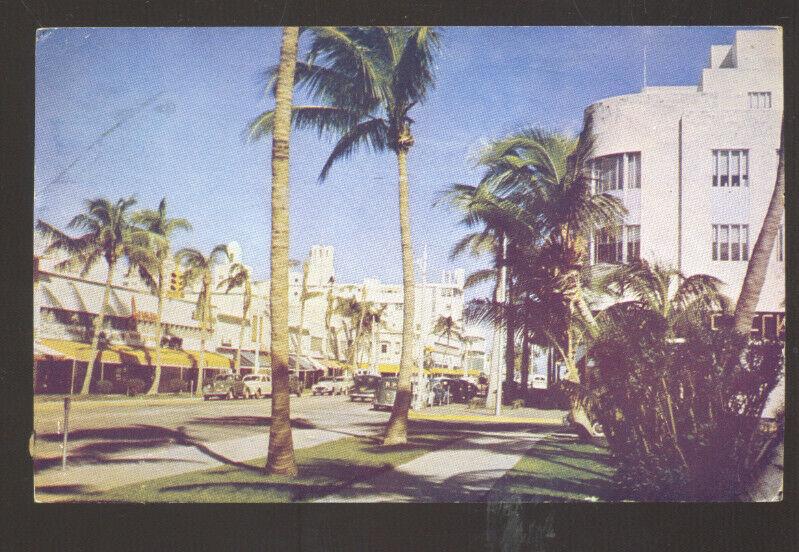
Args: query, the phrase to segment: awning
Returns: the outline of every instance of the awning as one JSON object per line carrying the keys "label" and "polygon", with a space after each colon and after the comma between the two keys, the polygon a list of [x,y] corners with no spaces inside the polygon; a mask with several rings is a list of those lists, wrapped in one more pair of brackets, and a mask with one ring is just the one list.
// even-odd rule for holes
{"label": "awning", "polygon": [[48,347],[41,343],[34,341],[34,360],[58,359],[62,359],[66,358],[62,353],[52,348]]}
{"label": "awning", "polygon": [[[155,366],[155,350],[148,348],[136,348],[125,345],[113,345],[103,351],[101,359],[103,363],[151,366]],[[89,344],[57,339],[41,339],[43,345],[58,352],[65,358],[88,362],[91,352],[91,348]],[[199,366],[199,351],[189,351],[161,348],[161,360],[162,366],[189,368]],[[229,369],[233,366],[233,362],[230,358],[214,352],[206,351],[204,356],[207,368],[220,368]]]}

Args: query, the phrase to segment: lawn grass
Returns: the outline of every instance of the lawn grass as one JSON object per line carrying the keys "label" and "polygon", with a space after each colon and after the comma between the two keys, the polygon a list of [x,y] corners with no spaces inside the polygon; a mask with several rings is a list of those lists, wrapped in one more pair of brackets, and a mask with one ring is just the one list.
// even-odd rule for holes
{"label": "lawn grass", "polygon": [[575,436],[561,435],[553,435],[535,444],[516,465],[497,481],[488,496],[488,502],[559,502],[582,501],[604,501],[613,500],[614,489],[611,478],[615,470],[609,451],[595,445],[578,441]]}
{"label": "lawn grass", "polygon": [[300,474],[297,478],[264,475],[262,470],[266,458],[258,458],[236,466],[226,465],[211,469],[181,474],[129,485],[86,498],[91,501],[130,502],[211,502],[242,503],[265,502],[299,502],[313,500],[337,491],[357,481],[367,479],[434,450],[444,447],[461,436],[443,431],[410,435],[407,445],[381,446],[376,438],[350,437],[294,451]]}

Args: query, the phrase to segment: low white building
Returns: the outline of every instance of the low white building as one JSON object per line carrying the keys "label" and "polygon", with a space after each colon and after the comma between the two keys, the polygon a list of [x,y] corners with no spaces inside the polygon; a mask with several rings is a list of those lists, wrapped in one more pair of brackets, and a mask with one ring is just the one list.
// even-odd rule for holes
{"label": "low white building", "polygon": [[[596,232],[590,248],[591,262],[627,262],[638,257],[676,268],[687,275],[702,273],[718,277],[724,282],[723,292],[733,301],[737,300],[753,247],[761,227],[775,183],[783,105],[782,35],[780,30],[738,30],[733,44],[712,46],[707,65],[697,86],[668,86],[646,87],[639,93],[604,99],[586,108],[586,122],[591,125],[594,137],[593,167],[596,191],[607,192],[620,198],[629,212],[621,226]],[[760,299],[757,322],[767,334],[778,324],[784,324],[784,292],[785,288],[784,233],[781,226]]]}

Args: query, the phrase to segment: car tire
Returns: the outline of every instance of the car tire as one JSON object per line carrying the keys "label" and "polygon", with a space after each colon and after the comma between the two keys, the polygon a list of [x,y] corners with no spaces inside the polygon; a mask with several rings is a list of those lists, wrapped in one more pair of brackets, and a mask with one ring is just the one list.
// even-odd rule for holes
{"label": "car tire", "polygon": [[209,400],[209,396],[205,395],[204,394],[203,399],[204,401],[208,401]]}
{"label": "car tire", "polygon": [[231,400],[235,399],[235,396],[232,390],[229,390],[225,397],[226,400]]}
{"label": "car tire", "polygon": [[255,398],[258,399],[262,398],[262,394],[260,388],[256,390]]}

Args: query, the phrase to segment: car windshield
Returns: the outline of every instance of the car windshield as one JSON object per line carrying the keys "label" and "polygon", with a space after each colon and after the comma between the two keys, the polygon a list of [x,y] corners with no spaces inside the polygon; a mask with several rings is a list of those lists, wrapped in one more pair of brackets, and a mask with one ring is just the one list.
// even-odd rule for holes
{"label": "car windshield", "polygon": [[257,381],[259,378],[259,376],[252,375],[248,375],[243,378],[243,381]]}
{"label": "car windshield", "polygon": [[215,381],[219,381],[221,382],[230,380],[234,379],[232,375],[220,375],[215,378]]}

